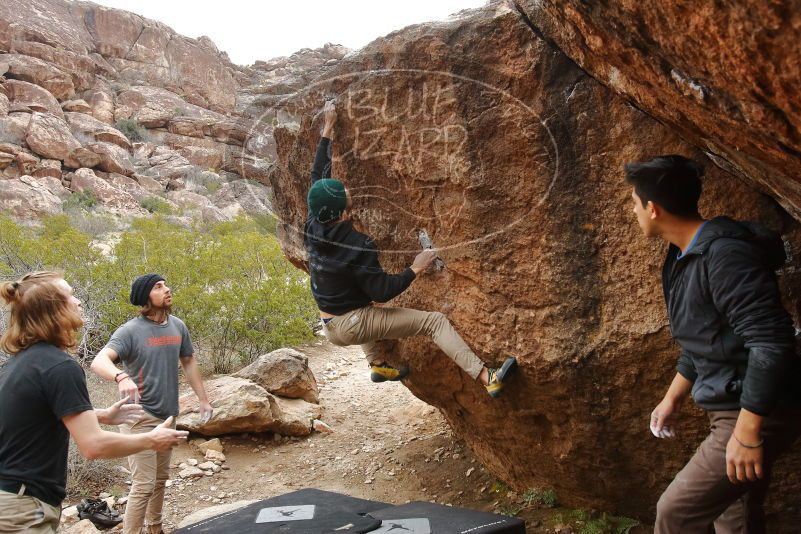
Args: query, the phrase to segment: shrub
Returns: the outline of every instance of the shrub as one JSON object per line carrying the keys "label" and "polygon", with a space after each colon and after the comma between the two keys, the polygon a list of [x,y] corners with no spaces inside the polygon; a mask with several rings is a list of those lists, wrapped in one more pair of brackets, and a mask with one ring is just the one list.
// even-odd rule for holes
{"label": "shrub", "polygon": [[142,198],[139,203],[141,207],[151,213],[156,213],[168,215],[174,214],[174,209],[168,202],[161,198],[156,196]]}
{"label": "shrub", "polygon": [[98,202],[97,198],[93,192],[89,190],[86,190],[72,193],[62,202],[62,207],[65,211],[79,209],[89,210],[96,206]]}
{"label": "shrub", "polygon": [[198,347],[199,360],[218,373],[229,372],[266,352],[312,339],[312,327],[317,321],[317,311],[309,289],[308,278],[285,259],[274,236],[263,232],[253,220],[244,216],[231,222],[186,228],[170,223],[158,214],[151,218],[135,220],[130,229],[122,232],[111,256],[104,256],[92,244],[92,236],[75,228],[67,216],[47,217],[39,230],[23,227],[0,215],[0,279],[15,278],[29,271],[47,268],[62,270],[83,303],[85,322],[78,351],[79,359],[90,360],[105,344],[114,330],[137,313],[127,300],[131,282],[135,276],[147,272],[161,272],[175,292],[174,313],[185,321]]}
{"label": "shrub", "polygon": [[629,534],[634,528],[639,526],[640,522],[631,518],[614,516],[606,513],[577,509],[557,513],[558,522],[573,525],[574,530],[580,534]]}
{"label": "shrub", "polygon": [[121,119],[116,122],[115,127],[127,137],[132,142],[142,142],[146,141],[148,137],[146,128],[141,125],[138,121],[131,119]]}
{"label": "shrub", "polygon": [[556,506],[558,503],[558,496],[554,489],[542,489],[530,488],[522,495],[526,505],[536,504],[551,508]]}
{"label": "shrub", "polygon": [[118,218],[106,213],[98,213],[81,210],[67,210],[66,214],[69,219],[71,226],[83,233],[95,238],[102,236],[111,232],[116,232],[122,227],[122,223]]}
{"label": "shrub", "polygon": [[209,193],[213,193],[219,190],[222,186],[222,180],[220,176],[212,171],[198,168],[196,168],[186,177],[186,181],[205,188]]}
{"label": "shrub", "polygon": [[251,216],[260,231],[267,234],[276,235],[278,219],[271,213],[267,212],[260,214],[256,214]]}

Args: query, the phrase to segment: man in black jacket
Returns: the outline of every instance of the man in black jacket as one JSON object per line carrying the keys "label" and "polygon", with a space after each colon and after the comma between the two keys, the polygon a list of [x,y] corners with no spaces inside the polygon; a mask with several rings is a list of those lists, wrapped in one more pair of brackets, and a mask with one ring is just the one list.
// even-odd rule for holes
{"label": "man in black jacket", "polygon": [[373,382],[402,380],[408,373],[408,368],[395,368],[384,361],[375,341],[427,335],[461,368],[472,378],[479,380],[493,398],[500,395],[506,382],[516,369],[517,361],[512,357],[506,359],[500,368],[487,368],[466,344],[442,313],[421,311],[403,308],[373,307],[374,302],[387,302],[407,289],[419,274],[425,271],[437,257],[436,251],[426,250],[418,254],[411,266],[397,274],[385,273],[379,262],[377,249],[372,239],[354,229],[349,217],[352,200],[342,181],[330,178],[331,160],[328,154],[331,134],[337,117],[333,102],[327,102],[324,108],[325,124],[311,173],[311,185],[308,195],[309,215],[304,230],[304,241],[308,256],[312,293],[319,307],[326,337],[337,346],[361,345],[367,357]]}
{"label": "man in black jacket", "polygon": [[696,404],[707,411],[711,422],[711,433],[659,499],[655,533],[706,533],[713,523],[717,533],[764,532],[763,502],[768,488],[773,462],[801,435],[801,411],[797,392],[800,374],[792,321],[782,304],[774,271],[786,261],[781,237],[754,223],[736,222],[723,216],[703,221],[698,211],[703,167],[690,159],[673,155],[625,165],[626,179],[633,187],[634,212],[646,237],[660,237],[670,243],[663,269],[662,280],[672,333],[681,348],[676,374],[662,402],[652,411],[650,427],[656,437],[673,437],[673,421],[685,397],[692,394]]}

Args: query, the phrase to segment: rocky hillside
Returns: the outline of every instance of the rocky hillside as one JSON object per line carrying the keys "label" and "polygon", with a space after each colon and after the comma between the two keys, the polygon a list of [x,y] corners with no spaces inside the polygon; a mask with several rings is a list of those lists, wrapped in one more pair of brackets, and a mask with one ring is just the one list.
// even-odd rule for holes
{"label": "rocky hillside", "polygon": [[227,220],[243,210],[258,214],[270,210],[270,190],[258,182],[267,183],[275,158],[272,130],[276,118],[271,103],[287,92],[293,92],[337,62],[348,51],[334,44],[247,67],[234,66],[209,38],[192,39],[179,35],[163,24],[126,12],[89,3],[57,0],[29,0],[0,6],[0,208],[22,219],[61,212],[71,193],[80,193],[100,210],[127,217],[160,211],[213,221]]}
{"label": "rocky hillside", "polygon": [[[630,189],[623,181],[623,163],[665,153],[679,153],[700,159],[708,167],[702,213],[760,220],[783,233],[793,259],[781,276],[788,306],[799,321],[801,227],[796,217],[799,164],[787,151],[774,151],[793,130],[773,128],[783,100],[766,101],[741,78],[736,91],[712,69],[704,83],[711,94],[725,95],[753,114],[722,117],[711,101],[697,102],[687,88],[708,59],[719,56],[743,67],[755,56],[730,57],[727,45],[748,29],[739,22],[753,16],[720,7],[715,18],[727,40],[710,39],[703,54],[687,40],[679,79],[673,79],[672,94],[662,96],[648,72],[638,78],[635,60],[641,50],[607,45],[625,39],[630,25],[644,36],[659,29],[672,41],[646,40],[645,53],[655,65],[659,56],[676,52],[667,45],[682,42],[686,27],[661,28],[659,24],[686,16],[645,16],[671,8],[647,4],[635,14],[611,10],[615,18],[606,19],[606,9],[576,2],[557,9],[549,3],[497,1],[442,22],[409,27],[377,40],[353,54],[283,104],[288,118],[275,131],[279,170],[270,176],[286,253],[302,266],[301,234],[307,173],[319,134],[320,118],[315,116],[323,97],[336,96],[339,108],[334,147],[334,175],[344,179],[354,195],[357,225],[375,237],[386,268],[398,270],[408,265],[418,248],[416,230],[425,228],[442,251],[447,269],[419,280],[392,304],[443,311],[488,363],[513,353],[523,365],[518,381],[500,401],[492,400],[427,340],[417,338],[385,345],[391,361],[410,364],[409,387],[417,396],[442,409],[451,425],[488,467],[520,490],[551,485],[571,503],[608,509],[646,519],[654,513],[656,499],[705,434],[707,421],[700,411],[687,407],[680,440],[659,442],[648,432],[648,417],[673,377],[678,350],[671,338],[658,277],[664,248],[643,238],[632,213]],[[798,451],[781,464],[771,506],[776,517],[798,521],[797,501],[801,455]],[[783,26],[770,35],[786,56],[796,55],[799,40],[784,39]],[[586,18],[606,25],[597,37]],[[557,14],[570,13],[570,25],[561,25]],[[774,111],[759,115],[754,101]],[[596,72],[615,72],[612,63],[621,65],[611,79]],[[591,45],[596,55],[579,53]]]}

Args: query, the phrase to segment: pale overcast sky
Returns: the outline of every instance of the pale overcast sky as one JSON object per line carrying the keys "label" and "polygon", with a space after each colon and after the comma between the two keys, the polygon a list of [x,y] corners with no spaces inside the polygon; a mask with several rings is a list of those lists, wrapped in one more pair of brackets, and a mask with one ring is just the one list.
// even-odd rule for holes
{"label": "pale overcast sky", "polygon": [[388,2],[376,0],[345,0],[331,1],[309,0],[290,0],[258,2],[239,0],[93,0],[97,4],[123,9],[166,24],[182,35],[195,38],[206,35],[212,39],[220,50],[227,52],[233,63],[248,65],[259,59],[263,60],[288,55],[303,47],[316,48],[328,42],[341,44],[353,49],[360,48],[376,38],[411,24],[442,19],[459,10],[483,5],[487,0],[408,0]]}

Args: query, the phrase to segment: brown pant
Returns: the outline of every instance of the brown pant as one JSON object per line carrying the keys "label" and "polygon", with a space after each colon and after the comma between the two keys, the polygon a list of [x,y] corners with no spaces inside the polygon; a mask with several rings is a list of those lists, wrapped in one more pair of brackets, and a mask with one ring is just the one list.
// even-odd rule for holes
{"label": "brown pant", "polygon": [[375,342],[384,339],[398,339],[417,336],[428,336],[462,369],[472,378],[476,379],[485,365],[471,350],[455,330],[445,315],[439,312],[428,312],[411,309],[367,306],[336,317],[325,325],[324,332],[329,341],[337,346],[361,345],[367,357],[368,362],[381,361],[381,354]]}
{"label": "brown pant", "polygon": [[59,524],[61,509],[33,497],[0,491],[0,533],[23,532],[37,534],[54,534]]}
{"label": "brown pant", "polygon": [[762,434],[764,439],[763,458],[763,479],[753,482],[733,484],[728,480],[726,472],[726,448],[739,415],[739,410],[710,412],[711,431],[687,465],[679,472],[660,498],[657,507],[655,534],[707,534],[713,523],[716,534],[758,534],[766,532],[763,504],[770,482],[772,466],[776,459],[791,446],[801,433],[801,409],[785,410],[765,419]]}
{"label": "brown pant", "polygon": [[[146,532],[155,533],[161,532],[163,504],[165,491],[165,484],[169,477],[169,468],[172,449],[162,452],[147,450],[128,457],[132,483],[128,498],[124,517],[123,530],[124,534],[141,534],[146,519],[148,527]],[[137,434],[149,432],[164,421],[146,413],[142,419],[133,425],[119,425],[120,432],[124,434]]]}

